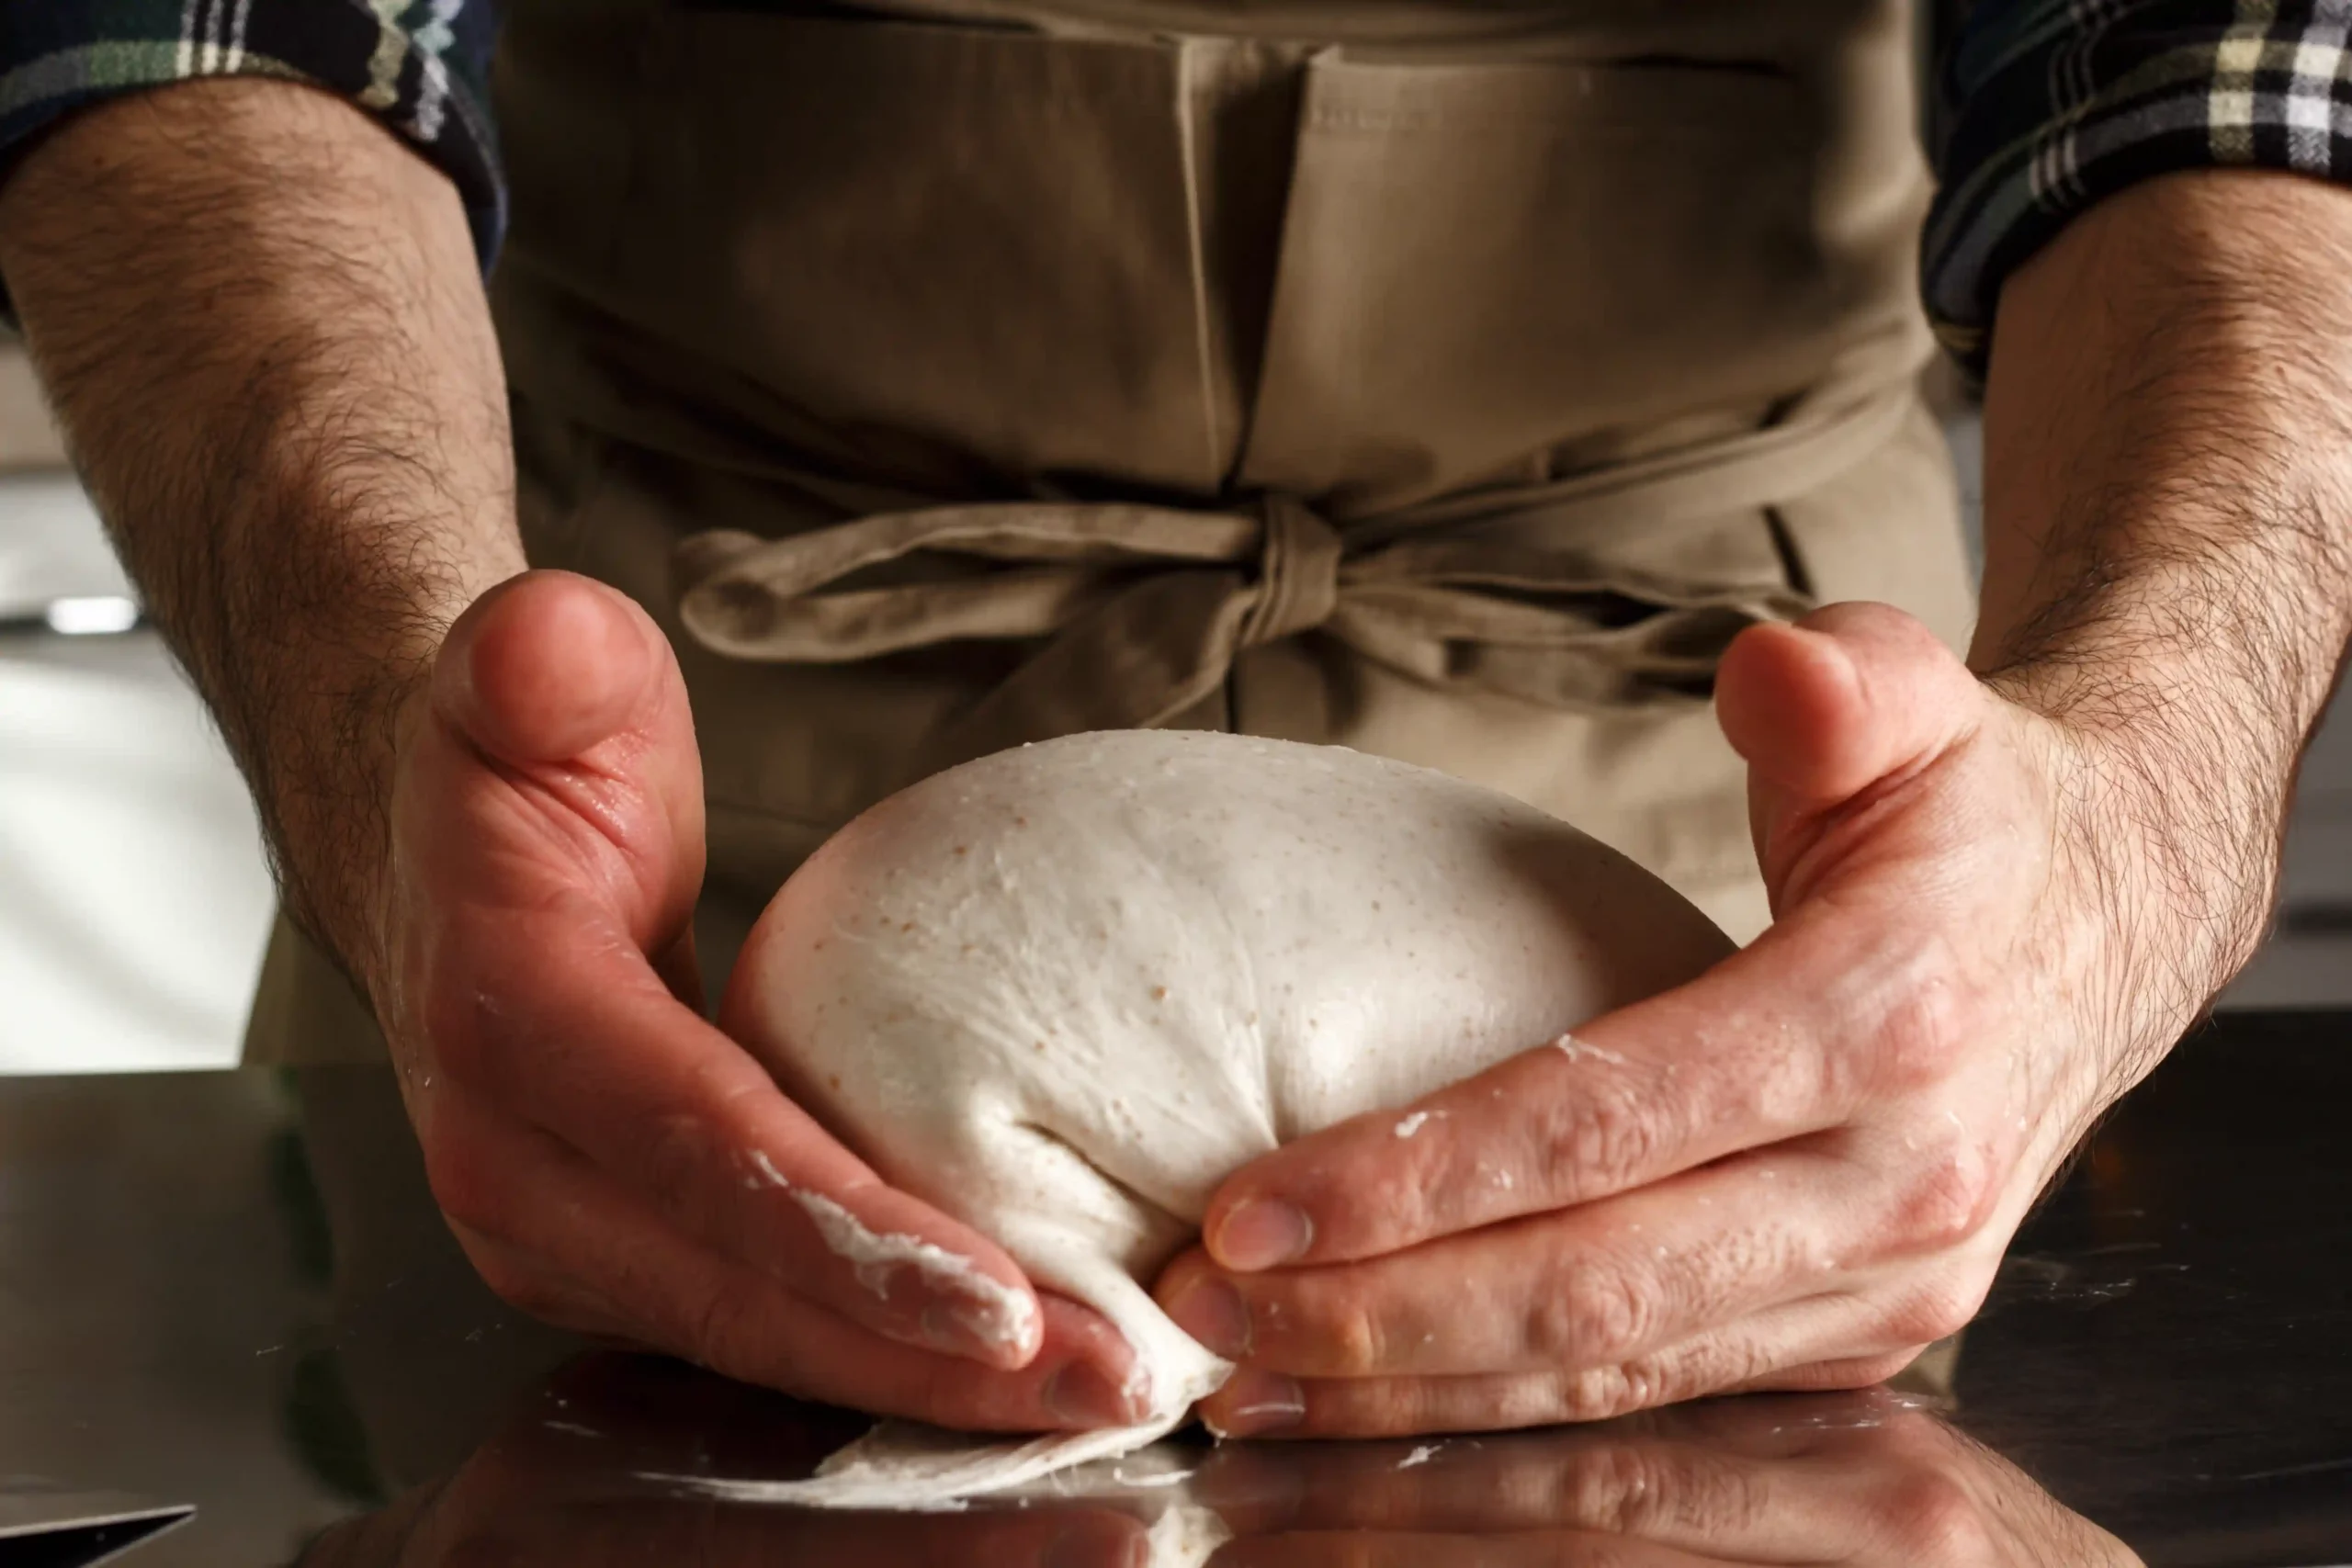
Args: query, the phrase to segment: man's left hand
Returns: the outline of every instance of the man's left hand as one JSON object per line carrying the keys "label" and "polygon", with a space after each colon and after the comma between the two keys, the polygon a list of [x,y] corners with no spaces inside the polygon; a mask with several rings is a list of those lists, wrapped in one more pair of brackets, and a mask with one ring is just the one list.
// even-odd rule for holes
{"label": "man's left hand", "polygon": [[[1879,1382],[1974,1315],[2014,1231],[2098,1115],[2149,1069],[2208,997],[2157,961],[2177,894],[2149,872],[2154,779],[2115,754],[2112,732],[2079,732],[1980,681],[1914,619],[1882,605],[1845,604],[1743,635],[1723,662],[1716,704],[1725,733],[1750,764],[1752,818],[1777,921],[1760,940],[1690,984],[1611,1014],[1419,1102],[1338,1125],[1267,1155],[1224,1183],[1206,1213],[1205,1243],[1171,1264],[1157,1292],[1180,1325],[1244,1367],[1202,1410],[1227,1435],[1362,1435],[1583,1421],[1722,1391],[1847,1388]],[[2261,867],[2232,881],[2267,891]]]}

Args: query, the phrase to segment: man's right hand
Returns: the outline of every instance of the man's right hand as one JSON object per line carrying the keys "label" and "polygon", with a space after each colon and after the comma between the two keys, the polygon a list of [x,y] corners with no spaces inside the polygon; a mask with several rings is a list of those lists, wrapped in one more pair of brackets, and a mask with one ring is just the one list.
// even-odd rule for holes
{"label": "man's right hand", "polygon": [[[387,1030],[436,1194],[475,1264],[504,1296],[572,1327],[655,1347],[794,1393],[970,1427],[1036,1429],[1122,1421],[1129,1351],[1105,1323],[1066,1301],[1039,1302],[1001,1250],[880,1180],[786,1100],[752,1059],[701,1019],[687,930],[703,862],[699,767],[683,682],[668,644],[634,604],[582,578],[523,571],[506,388],[463,207],[447,179],[350,101],[281,79],[211,78],[103,101],[44,135],[0,181],[0,266],[80,468],[133,577],[252,783],[289,911],[364,983]],[[819,1218],[838,1236],[900,1237],[904,1265],[858,1268],[828,1247]]]}
{"label": "man's right hand", "polygon": [[[689,919],[704,868],[700,767],[685,692],[671,647],[643,611],[617,592],[571,574],[532,571],[488,592],[458,620],[399,725],[387,876],[369,953],[356,956],[389,1038],[435,1197],[473,1263],[499,1295],[560,1325],[685,1357],[736,1377],[829,1402],[975,1429],[1037,1429],[1102,1425],[1137,1418],[1122,1392],[1133,1355],[1109,1325],[1072,1302],[1035,1296],[1015,1263],[979,1235],[883,1182],[782,1094],[760,1065],[702,1018]],[[907,1261],[861,1267],[828,1245],[860,1227]],[[910,1238],[970,1262],[967,1274],[901,1244]]]}

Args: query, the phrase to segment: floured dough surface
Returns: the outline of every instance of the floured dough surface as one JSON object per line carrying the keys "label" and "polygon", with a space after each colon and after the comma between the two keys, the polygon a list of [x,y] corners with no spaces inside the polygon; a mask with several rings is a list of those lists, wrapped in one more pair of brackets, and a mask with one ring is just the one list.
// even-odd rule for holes
{"label": "floured dough surface", "polygon": [[1013,1443],[916,1443],[888,1427],[776,1500],[887,1506],[1002,1488],[1059,1466],[1135,1449],[1169,1430],[1230,1371],[1161,1314],[1145,1290],[1157,1269],[1195,1235],[1208,1198],[1226,1175],[1284,1141],[1367,1111],[1396,1106],[1562,1034],[1593,1016],[1692,977],[1732,946],[1690,904],[1628,860],[1537,809],[1440,773],[1345,750],[1202,732],[1121,731],[1071,737],[986,758],[929,779],[878,805],[828,841],[780,891],[741,953],[725,1020],[792,1095],[893,1183],[997,1239],[1036,1281],[1101,1310],[1138,1349],[1155,1417],[1133,1428]]}

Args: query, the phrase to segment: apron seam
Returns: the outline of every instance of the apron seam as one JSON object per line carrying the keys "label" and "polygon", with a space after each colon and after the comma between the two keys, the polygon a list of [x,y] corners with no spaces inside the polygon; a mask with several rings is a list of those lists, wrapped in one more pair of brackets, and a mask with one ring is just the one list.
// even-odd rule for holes
{"label": "apron seam", "polygon": [[1178,141],[1184,193],[1196,363],[1206,461],[1204,471],[1221,489],[1227,468],[1217,402],[1216,356],[1209,299],[1208,266],[1199,141],[1200,117],[1195,96],[1195,62],[1199,41],[1188,39],[1179,41],[1176,51]]}

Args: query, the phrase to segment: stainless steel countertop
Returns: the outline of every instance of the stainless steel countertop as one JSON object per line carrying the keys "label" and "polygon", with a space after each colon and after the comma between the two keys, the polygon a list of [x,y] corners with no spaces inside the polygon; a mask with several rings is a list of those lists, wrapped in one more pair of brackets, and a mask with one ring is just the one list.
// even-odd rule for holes
{"label": "stainless steel countertop", "polygon": [[859,1423],[662,1361],[590,1354],[501,1310],[456,1269],[397,1277],[337,1296],[329,1284],[329,1243],[282,1077],[256,1071],[164,1077],[0,1080],[0,1495],[104,1492],[198,1506],[196,1521],[131,1552],[131,1565],[272,1564],[924,1563],[1557,1563],[1674,1568],[1707,1562],[2305,1568],[2352,1563],[2352,1013],[2232,1014],[2192,1039],[2109,1123],[2017,1244],[1984,1314],[1964,1337],[1949,1398],[1871,1394],[1720,1401],[1599,1427],[1421,1443],[1179,1446],[1180,1480],[917,1517],[818,1516],[703,1502],[644,1474],[783,1478],[803,1472]]}

